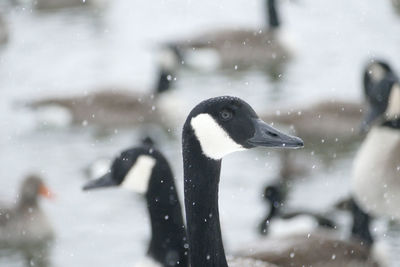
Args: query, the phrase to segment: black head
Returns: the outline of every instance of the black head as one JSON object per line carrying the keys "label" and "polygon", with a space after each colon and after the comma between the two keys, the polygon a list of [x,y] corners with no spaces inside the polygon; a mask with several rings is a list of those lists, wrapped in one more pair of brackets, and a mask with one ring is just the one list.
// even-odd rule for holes
{"label": "black head", "polygon": [[238,98],[229,96],[222,96],[206,100],[197,105],[190,113],[184,125],[183,137],[184,141],[187,135],[194,135],[200,143],[203,153],[210,158],[217,160],[232,152],[260,146],[271,147],[278,147],[297,148],[303,146],[303,141],[297,137],[287,135],[268,125],[260,119],[250,105]]}
{"label": "black head", "polygon": [[283,203],[285,199],[285,195],[281,186],[277,185],[270,185],[265,187],[263,196],[265,200],[266,200],[273,206],[276,208],[277,208]]}
{"label": "black head", "polygon": [[97,188],[116,186],[120,186],[139,193],[146,193],[148,188],[150,178],[151,178],[153,170],[160,164],[165,164],[165,160],[161,153],[156,150],[150,145],[145,143],[141,146],[127,150],[121,153],[114,161],[109,172],[103,176],[86,184],[83,188],[85,190],[89,190]]}
{"label": "black head", "polygon": [[381,81],[385,78],[387,74],[394,74],[393,70],[387,62],[383,60],[377,59],[371,59],[365,67],[363,74],[364,93],[368,96],[369,94],[370,89],[376,84]]}
{"label": "black head", "polygon": [[364,75],[364,87],[365,93],[369,107],[367,114],[363,121],[362,128],[365,131],[369,129],[372,124],[380,123],[397,118],[400,114],[400,89],[397,76],[393,72],[390,66],[386,62],[376,60],[367,66]]}

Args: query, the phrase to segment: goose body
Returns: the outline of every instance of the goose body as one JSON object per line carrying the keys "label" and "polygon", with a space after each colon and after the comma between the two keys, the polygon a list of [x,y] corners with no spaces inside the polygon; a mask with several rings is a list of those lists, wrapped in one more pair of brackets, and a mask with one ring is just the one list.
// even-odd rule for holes
{"label": "goose body", "polygon": [[254,246],[243,249],[243,252],[239,252],[238,255],[250,257],[275,263],[279,266],[283,267],[290,266],[305,266],[328,267],[374,267],[379,266],[371,256],[369,247],[360,244],[360,242],[355,241],[345,241],[345,242],[331,233],[321,231],[317,232],[289,235],[282,237],[270,237],[254,244]]}
{"label": "goose body", "polygon": [[[113,90],[106,89],[91,93],[84,96],[56,97],[41,99],[31,102],[29,105],[32,109],[40,111],[46,108],[45,112],[49,112],[48,107],[53,115],[55,108],[61,111],[62,116],[58,116],[53,120],[60,120],[65,121],[61,124],[84,125],[92,125],[107,128],[122,126],[126,127],[130,125],[136,125],[148,122],[162,124],[162,115],[154,108],[156,101],[152,95],[140,94],[136,94],[127,90]],[[48,116],[44,121],[49,121]]]}
{"label": "goose body", "polygon": [[400,161],[400,132],[386,127],[375,127],[372,128],[359,151],[354,164],[353,183],[353,187],[358,198],[368,210],[370,210],[378,216],[388,216],[400,220],[400,209],[398,205],[400,202],[400,175],[399,171]]}
{"label": "goose body", "polygon": [[78,0],[36,0],[33,5],[35,9],[40,10],[55,10],[59,9],[70,8],[95,7],[101,5],[105,1],[97,0],[84,0],[86,1]]}
{"label": "goose body", "polygon": [[285,125],[290,126],[295,133],[303,137],[312,144],[330,143],[335,144],[339,142],[343,143],[360,139],[357,127],[362,118],[364,105],[360,103],[336,100],[337,101],[322,101],[307,107],[292,108],[287,110],[281,110],[262,114],[261,117],[264,121],[271,122],[278,125]]}
{"label": "goose body", "polygon": [[[49,97],[31,101],[26,105],[37,112],[44,111],[42,123],[65,126],[66,125],[87,125],[96,126],[104,128],[125,127],[130,127],[141,124],[156,124],[167,127],[177,115],[168,116],[171,112],[168,106],[163,109],[165,101],[162,101],[161,94],[170,89],[171,83],[173,80],[173,70],[177,62],[174,55],[168,51],[162,51],[159,74],[156,88],[153,93],[135,93],[131,90],[119,90],[112,88],[101,89],[94,92],[79,96],[63,97]],[[174,112],[178,112],[175,108]]]}
{"label": "goose body", "polygon": [[[39,195],[46,197],[51,196],[48,190],[44,185],[41,179],[35,175],[31,175],[26,178],[21,187],[19,198],[15,206],[11,207],[0,207],[0,249],[11,249],[21,251],[24,253],[28,262],[37,263],[42,263],[47,261],[47,250],[54,238],[54,231],[46,215],[39,205],[38,200]],[[36,255],[42,255],[39,257]]]}
{"label": "goose body", "polygon": [[280,37],[278,28],[280,24],[275,0],[266,0],[268,16],[268,27],[264,27],[257,29],[234,28],[232,29],[220,29],[203,33],[197,36],[194,36],[183,41],[169,42],[170,47],[174,47],[183,60],[184,64],[196,67],[196,60],[204,57],[204,51],[210,51],[206,54],[211,56],[207,62],[213,61],[216,68],[228,68],[243,69],[251,66],[268,67],[278,66],[288,61],[292,56],[290,49],[285,46]]}
{"label": "goose body", "polygon": [[189,114],[184,125],[182,134],[184,175],[185,204],[188,238],[190,251],[189,252],[190,263],[192,267],[206,267],[217,266],[221,267],[234,266],[275,266],[267,262],[258,262],[251,259],[238,257],[227,262],[223,246],[219,219],[218,198],[218,190],[222,158],[232,152],[244,150],[258,146],[275,147],[300,147],[304,144],[301,139],[284,134],[261,121],[253,109],[242,100],[234,97],[225,96],[206,100],[197,105]]}
{"label": "goose body", "polygon": [[398,152],[400,147],[400,85],[397,76],[392,73],[388,73],[382,81],[370,88],[367,93],[367,98],[369,105],[369,110],[363,123],[363,127],[369,131],[354,161],[352,180],[352,189],[356,199],[365,210],[378,216],[384,216],[398,220],[400,219],[400,209],[398,205],[400,198],[399,194],[400,186],[400,174],[399,170],[400,162],[400,153]]}
{"label": "goose body", "polygon": [[8,29],[5,20],[4,21],[3,16],[0,12],[0,45],[7,43],[8,39]]}
{"label": "goose body", "polygon": [[240,250],[236,255],[251,257],[262,260],[268,261],[283,267],[296,266],[301,266],[340,267],[338,266],[349,267],[366,266],[370,267],[385,266],[375,254],[374,241],[369,229],[370,225],[371,217],[361,209],[352,198],[347,204],[353,220],[352,226],[351,237],[346,239],[340,236],[337,230],[320,228],[305,232],[292,234],[288,233],[278,236],[269,236],[251,245]]}
{"label": "goose body", "polygon": [[208,51],[209,58],[217,67],[226,68],[232,68],[237,65],[237,68],[247,68],[253,66],[265,66],[281,64],[289,60],[292,56],[290,50],[283,45],[276,30],[260,29],[238,29],[228,30],[220,29],[213,32],[205,33],[187,41],[175,44],[179,50],[182,50],[186,64],[190,66],[196,66],[196,58],[205,55],[204,51]]}
{"label": "goose body", "polygon": [[113,162],[110,172],[98,179],[90,182],[83,188],[86,190],[114,186],[119,186],[132,191],[145,195],[146,201],[151,223],[151,239],[148,248],[146,257],[135,265],[137,267],[170,267],[188,266],[187,244],[186,235],[181,208],[172,172],[167,161],[163,155],[151,145],[145,144],[122,152]]}

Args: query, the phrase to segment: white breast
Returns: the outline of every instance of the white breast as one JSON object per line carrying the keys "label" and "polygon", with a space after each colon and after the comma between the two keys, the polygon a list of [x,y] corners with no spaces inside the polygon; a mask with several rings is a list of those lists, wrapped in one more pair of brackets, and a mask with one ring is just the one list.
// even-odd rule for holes
{"label": "white breast", "polygon": [[352,185],[352,189],[356,198],[365,210],[376,215],[393,217],[400,219],[400,188],[400,132],[386,127],[373,127],[365,140],[356,157],[353,168]]}

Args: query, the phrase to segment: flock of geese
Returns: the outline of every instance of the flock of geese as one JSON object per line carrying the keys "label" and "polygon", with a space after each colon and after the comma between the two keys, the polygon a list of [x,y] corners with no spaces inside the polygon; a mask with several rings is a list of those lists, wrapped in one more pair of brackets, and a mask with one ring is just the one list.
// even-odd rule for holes
{"label": "flock of geese", "polygon": [[[214,97],[201,102],[182,117],[182,151],[184,174],[184,215],[169,161],[148,137],[141,144],[123,151],[114,160],[108,172],[84,185],[84,190],[118,186],[145,196],[151,227],[151,235],[145,259],[136,265],[145,267],[190,266],[195,267],[260,266],[317,266],[385,266],[385,261],[375,250],[375,241],[369,227],[374,217],[386,217],[396,221],[400,220],[400,86],[398,76],[388,63],[382,60],[372,59],[363,71],[363,90],[366,104],[335,101],[321,102],[307,108],[292,109],[279,113],[258,113],[245,101],[233,96]],[[222,159],[229,154],[258,147],[289,149],[300,148],[323,140],[339,145],[353,139],[364,140],[355,158],[351,180],[351,196],[333,208],[352,214],[351,234],[346,238],[339,237],[336,220],[326,215],[305,211],[286,212],[282,207],[288,195],[285,180],[291,173],[281,173],[282,179],[266,187],[263,195],[269,207],[269,212],[260,224],[260,233],[265,237],[228,256],[225,253],[219,215],[218,196]],[[277,69],[294,55],[279,37],[280,20],[275,0],[267,0],[268,25],[255,29],[220,30],[164,44],[156,86],[149,94],[136,95],[128,90],[105,88],[84,96],[65,97],[52,97],[31,101],[25,105],[35,110],[51,106],[63,107],[68,113],[68,123],[80,125],[84,120],[91,125],[106,127],[142,126],[147,123],[171,127],[173,115],[167,105],[163,110],[164,96],[169,91],[179,66],[196,67],[195,59],[210,56],[219,68],[235,65],[244,68],[253,65]],[[45,246],[55,238],[52,228],[38,203],[38,196],[51,198],[52,194],[39,176],[32,174],[22,184],[18,201],[14,207],[0,207],[0,247]],[[290,233],[289,221],[304,217],[314,221],[306,231]],[[37,0],[37,8],[55,8],[55,3],[68,3],[72,5],[74,1],[53,1]],[[274,224],[286,223],[286,235],[274,234]],[[276,125],[288,125],[293,132],[288,134],[276,129]],[[8,40],[0,20],[0,42]],[[273,127],[264,121],[275,123]]]}

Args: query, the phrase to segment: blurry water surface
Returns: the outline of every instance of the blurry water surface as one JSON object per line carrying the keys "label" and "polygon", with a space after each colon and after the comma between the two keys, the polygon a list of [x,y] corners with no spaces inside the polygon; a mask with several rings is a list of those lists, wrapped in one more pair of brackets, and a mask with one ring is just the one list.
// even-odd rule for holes
{"label": "blurry water surface", "polygon": [[[52,252],[52,266],[62,267],[79,266],[131,266],[144,255],[149,233],[147,214],[141,198],[123,190],[105,190],[88,194],[79,190],[85,181],[82,169],[98,157],[111,157],[136,142],[140,136],[139,131],[114,129],[111,135],[102,136],[87,127],[76,129],[37,129],[34,117],[29,112],[16,108],[21,101],[52,95],[83,94],[104,86],[122,86],[144,91],[153,86],[156,72],[156,49],[159,42],[192,35],[207,29],[237,26],[256,27],[264,23],[263,4],[262,0],[206,0],[200,1],[184,0],[156,0],[146,1],[112,0],[103,10],[73,9],[56,12],[38,12],[27,7],[0,5],[10,30],[10,43],[0,50],[0,160],[0,202],[12,202],[21,180],[26,172],[35,171],[41,173],[57,196],[55,201],[42,203],[57,231],[57,241]],[[335,98],[360,100],[361,69],[368,58],[377,56],[387,59],[400,71],[400,20],[391,8],[389,1],[340,0],[332,1],[297,0],[292,2],[285,1],[280,5],[285,36],[292,40],[296,55],[295,60],[275,82],[258,70],[243,72],[236,72],[233,65],[230,74],[181,72],[172,94],[180,97],[189,108],[204,98],[225,94],[236,95],[245,99],[259,111],[308,104],[318,100]],[[256,238],[255,228],[264,211],[260,198],[263,184],[275,177],[278,168],[276,155],[261,150],[233,155],[224,160],[221,181],[220,205],[223,233],[228,251]],[[310,179],[298,182],[290,200],[293,205],[321,209],[348,192],[348,183],[354,151],[339,156],[328,169],[320,168],[324,163],[311,153],[307,155],[315,158]],[[171,160],[178,184],[182,189],[182,171],[179,141],[160,137],[159,146]],[[393,266],[399,266],[400,238],[396,231],[387,238],[394,260]],[[23,266],[22,260],[17,256],[0,257],[0,266]],[[379,238],[387,236],[378,231]]]}

